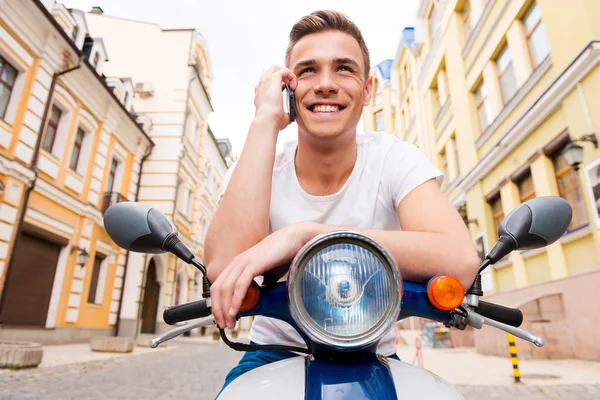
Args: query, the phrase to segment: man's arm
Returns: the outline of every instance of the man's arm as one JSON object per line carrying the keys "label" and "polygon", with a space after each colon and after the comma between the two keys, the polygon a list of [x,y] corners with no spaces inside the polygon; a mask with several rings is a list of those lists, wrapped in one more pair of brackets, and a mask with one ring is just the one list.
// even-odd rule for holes
{"label": "man's arm", "polygon": [[260,242],[268,235],[272,175],[278,134],[289,124],[289,119],[283,110],[282,87],[286,82],[294,90],[296,86],[296,76],[288,69],[274,66],[264,71],[255,90],[255,98],[256,114],[249,130],[245,145],[236,167],[207,232],[205,243],[205,260],[207,264],[209,280],[213,283],[234,257]]}
{"label": "man's arm", "polygon": [[272,173],[275,154],[275,149],[278,133],[273,122],[263,118],[252,122],[243,151],[224,194],[220,201],[215,214],[208,229],[205,242],[205,255],[208,268],[209,281],[213,282],[234,257],[258,243],[268,235]]}

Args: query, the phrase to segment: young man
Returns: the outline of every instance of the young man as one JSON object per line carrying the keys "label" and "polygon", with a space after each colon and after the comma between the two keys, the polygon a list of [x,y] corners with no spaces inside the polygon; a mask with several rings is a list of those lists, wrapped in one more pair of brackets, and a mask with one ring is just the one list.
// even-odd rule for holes
{"label": "young man", "polygon": [[[225,190],[207,234],[205,252],[211,286],[212,311],[219,326],[232,328],[244,295],[253,278],[290,261],[305,243],[321,233],[346,228],[364,233],[381,243],[394,256],[404,280],[423,281],[439,273],[455,275],[468,289],[479,265],[475,247],[461,218],[439,189],[443,177],[416,147],[385,133],[369,133],[357,136],[356,129],[364,106],[370,103],[372,88],[369,53],[359,29],[342,14],[330,11],[318,11],[301,19],[291,30],[285,68],[274,66],[264,71],[255,90],[256,114],[250,128],[245,146],[236,166],[228,171],[224,184]],[[249,337],[254,343],[304,346],[304,342],[291,326],[274,319],[256,317]],[[277,136],[290,122],[283,108],[282,91],[286,84],[295,91],[298,138],[276,153]],[[237,367],[228,374],[227,383],[249,369],[293,355],[293,353],[262,351],[260,355],[247,353]],[[396,355],[395,336],[392,330],[379,344],[378,353],[387,356]]]}

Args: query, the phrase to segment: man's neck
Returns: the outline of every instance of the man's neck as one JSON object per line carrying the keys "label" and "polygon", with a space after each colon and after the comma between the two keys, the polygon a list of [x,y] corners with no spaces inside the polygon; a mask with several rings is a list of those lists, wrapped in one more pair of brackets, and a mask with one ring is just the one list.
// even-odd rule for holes
{"label": "man's neck", "polygon": [[353,171],[357,157],[356,133],[352,135],[343,135],[329,142],[325,143],[299,136],[298,145],[295,157],[295,167],[298,180],[304,191],[311,195],[318,196],[324,196],[337,193],[344,185]]}

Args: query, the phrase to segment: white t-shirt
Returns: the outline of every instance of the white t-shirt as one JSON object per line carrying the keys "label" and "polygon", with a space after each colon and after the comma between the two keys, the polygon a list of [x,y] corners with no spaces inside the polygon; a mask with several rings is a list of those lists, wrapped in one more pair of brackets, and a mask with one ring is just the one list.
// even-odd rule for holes
{"label": "white t-shirt", "polygon": [[[307,193],[302,189],[296,175],[294,160],[297,141],[288,142],[276,154],[273,173],[270,213],[270,233],[292,224],[304,221],[311,221],[331,225],[341,225],[382,230],[400,230],[400,223],[396,207],[406,195],[421,184],[433,178],[441,185],[444,176],[429,161],[422,152],[410,143],[404,142],[389,134],[378,132],[357,135],[357,160],[350,176],[342,188],[335,194],[324,196],[314,196]],[[293,327],[282,321],[257,315],[253,323],[249,339],[258,344],[274,344],[305,347],[305,343]],[[378,344],[377,353],[388,356],[396,353],[395,334],[392,328]],[[227,172],[222,186],[224,191],[229,183],[235,164]]]}

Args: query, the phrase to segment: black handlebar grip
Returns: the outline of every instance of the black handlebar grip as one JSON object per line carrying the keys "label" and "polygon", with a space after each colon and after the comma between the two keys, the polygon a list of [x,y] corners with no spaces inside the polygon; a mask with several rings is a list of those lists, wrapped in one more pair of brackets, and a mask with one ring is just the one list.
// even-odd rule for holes
{"label": "black handlebar grip", "polygon": [[211,308],[206,305],[206,299],[167,308],[163,313],[163,321],[169,325],[173,325],[179,322],[205,317],[211,315]]}
{"label": "black handlebar grip", "polygon": [[519,309],[511,308],[500,305],[490,303],[480,300],[478,305],[476,309],[476,312],[483,316],[487,317],[506,324],[514,327],[518,327],[522,324],[523,318],[523,314]]}

